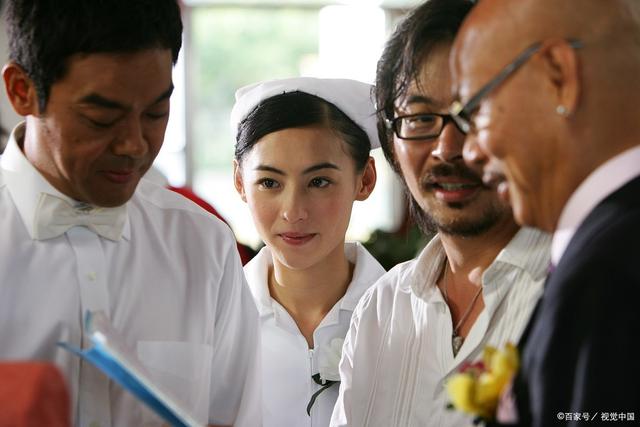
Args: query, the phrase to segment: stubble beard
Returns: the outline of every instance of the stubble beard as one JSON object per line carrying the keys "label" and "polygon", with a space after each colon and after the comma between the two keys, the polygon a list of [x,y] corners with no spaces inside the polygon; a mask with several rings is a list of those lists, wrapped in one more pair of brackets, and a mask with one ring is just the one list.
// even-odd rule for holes
{"label": "stubble beard", "polygon": [[[489,231],[511,213],[510,207],[502,205],[497,195],[493,201],[482,208],[482,213],[470,216],[450,214],[446,211],[462,211],[474,208],[471,205],[472,201],[461,203],[448,203],[432,209],[425,197],[422,206],[411,193],[404,179],[402,179],[403,185],[408,200],[410,216],[424,234],[442,233],[452,236],[467,238],[479,236]],[[484,187],[480,178],[472,171],[464,166],[450,165],[445,165],[440,168],[436,167],[430,174],[421,180],[420,186],[424,194],[432,194],[433,190],[428,183],[436,175],[445,176],[458,175],[475,180]],[[495,191],[487,187],[479,191]],[[428,213],[433,210],[436,214]]]}

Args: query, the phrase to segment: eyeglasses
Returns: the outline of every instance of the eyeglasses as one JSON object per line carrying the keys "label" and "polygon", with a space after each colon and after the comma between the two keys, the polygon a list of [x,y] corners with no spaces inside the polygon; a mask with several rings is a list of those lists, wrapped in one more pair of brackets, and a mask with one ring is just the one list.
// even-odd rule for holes
{"label": "eyeglasses", "polygon": [[398,138],[407,140],[430,139],[438,137],[447,123],[452,122],[457,125],[452,116],[448,114],[425,113],[406,115],[397,117],[392,120],[385,119],[385,123],[388,129],[393,131]]}
{"label": "eyeglasses", "polygon": [[[492,79],[486,84],[473,96],[469,100],[464,106],[458,101],[453,102],[449,110],[451,117],[464,134],[468,134],[472,129],[473,125],[472,116],[478,107],[481,101],[516,71],[543,46],[543,42],[537,42],[526,49],[507,65]],[[571,47],[575,49],[583,47],[582,41],[574,39],[566,40]]]}

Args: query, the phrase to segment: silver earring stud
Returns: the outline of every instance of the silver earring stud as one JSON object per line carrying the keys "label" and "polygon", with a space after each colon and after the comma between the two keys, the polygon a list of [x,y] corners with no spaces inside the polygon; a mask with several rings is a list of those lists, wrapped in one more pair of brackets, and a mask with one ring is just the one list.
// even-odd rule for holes
{"label": "silver earring stud", "polygon": [[567,108],[563,105],[558,105],[556,108],[556,113],[564,117],[568,116],[569,112]]}

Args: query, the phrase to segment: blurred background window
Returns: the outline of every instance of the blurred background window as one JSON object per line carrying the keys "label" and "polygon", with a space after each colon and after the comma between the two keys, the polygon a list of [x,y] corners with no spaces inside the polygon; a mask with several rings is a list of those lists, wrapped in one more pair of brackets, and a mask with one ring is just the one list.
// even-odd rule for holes
{"label": "blurred background window", "polygon": [[[234,102],[236,88],[262,80],[299,76],[351,78],[372,83],[375,77],[375,68],[386,39],[394,24],[415,1],[406,1],[387,4],[374,1],[354,1],[338,4],[316,1],[184,1],[184,21],[185,25],[184,48],[175,71],[176,91],[172,101],[172,113],[164,146],[155,165],[168,177],[171,185],[192,187],[197,194],[212,204],[230,224],[240,242],[256,247],[261,243],[247,208],[235,191],[232,180],[232,166],[234,139],[229,124],[229,114]],[[400,227],[404,217],[404,203],[400,187],[379,149],[374,154],[379,175],[376,189],[368,201],[355,203],[347,238],[366,241],[375,230],[393,231]]]}

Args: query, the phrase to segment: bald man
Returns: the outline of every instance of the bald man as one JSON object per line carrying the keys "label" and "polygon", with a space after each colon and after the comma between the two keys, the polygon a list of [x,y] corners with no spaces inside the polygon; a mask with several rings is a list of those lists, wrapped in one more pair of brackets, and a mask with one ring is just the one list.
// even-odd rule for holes
{"label": "bald man", "polygon": [[[450,107],[457,123],[467,133],[465,159],[474,166],[485,168],[489,166],[502,171],[508,185],[501,185],[500,195],[510,198],[517,222],[553,232],[552,253],[553,270],[525,339],[521,342],[522,366],[514,384],[517,411],[501,411],[502,420],[537,426],[586,423],[585,417],[598,421],[640,417],[640,375],[636,340],[640,335],[640,270],[637,266],[640,250],[640,4],[638,0],[482,0],[470,14],[456,40],[451,57],[453,86],[459,100]],[[485,173],[486,181],[500,182],[499,174]]]}

